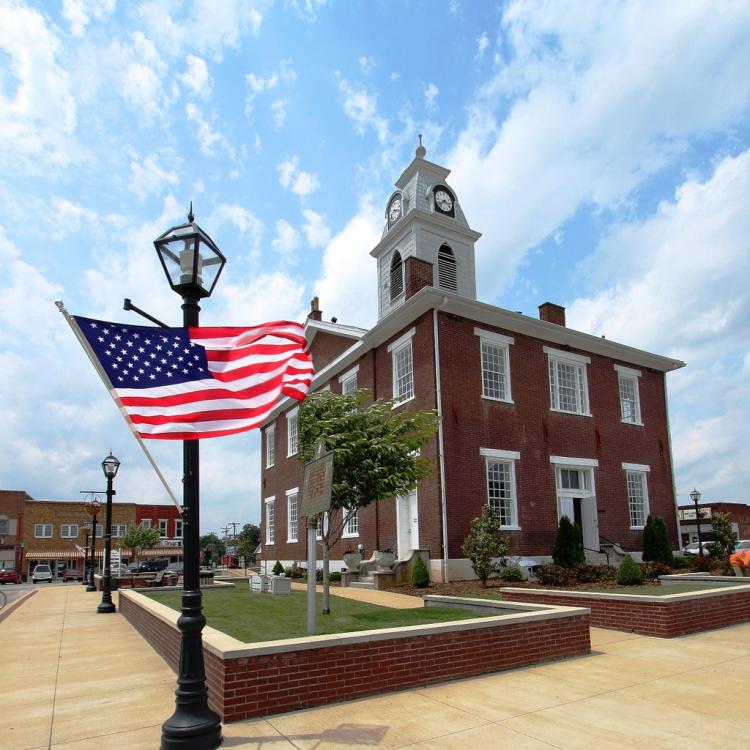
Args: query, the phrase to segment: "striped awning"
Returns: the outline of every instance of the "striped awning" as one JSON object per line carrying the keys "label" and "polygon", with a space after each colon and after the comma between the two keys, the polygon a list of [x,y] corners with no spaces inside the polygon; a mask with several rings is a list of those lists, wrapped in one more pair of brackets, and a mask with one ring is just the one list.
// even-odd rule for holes
{"label": "striped awning", "polygon": [[[73,549],[41,550],[36,551],[28,548],[25,552],[25,559],[43,560],[68,559],[84,559],[84,554],[73,547]],[[150,557],[169,557],[174,556],[179,557],[183,557],[183,549],[174,547],[158,547],[152,549],[140,551],[138,555],[139,559]],[[104,554],[104,550],[98,547],[95,552],[95,559],[103,559]],[[122,556],[129,559],[133,556],[131,550],[122,550]]]}

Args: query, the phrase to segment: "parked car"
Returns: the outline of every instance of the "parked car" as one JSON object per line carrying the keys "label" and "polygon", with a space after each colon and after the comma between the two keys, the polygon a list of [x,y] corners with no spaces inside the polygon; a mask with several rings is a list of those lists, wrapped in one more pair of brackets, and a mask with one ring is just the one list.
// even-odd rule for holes
{"label": "parked car", "polygon": [[166,570],[180,574],[183,574],[183,562],[174,562],[176,563],[171,563],[167,566]]}
{"label": "parked car", "polygon": [[735,551],[750,550],[750,540],[739,540],[736,544]]}
{"label": "parked car", "polygon": [[21,583],[21,576],[19,572],[14,569],[0,569],[0,584],[13,583]]}
{"label": "parked car", "polygon": [[45,564],[39,564],[34,569],[32,576],[32,583],[36,584],[38,582],[45,582],[52,583],[53,579],[53,575],[49,565]]}
{"label": "parked car", "polygon": [[83,571],[76,569],[66,569],[63,574],[62,578],[63,582],[72,581],[83,581]]}
{"label": "parked car", "polygon": [[140,573],[145,572],[158,572],[165,569],[169,564],[169,558],[155,558],[139,562],[141,563],[129,565],[127,569],[130,572]]}
{"label": "parked car", "polygon": [[[683,554],[698,555],[701,553],[699,551],[700,547],[698,542],[693,542],[684,547]],[[709,555],[711,547],[715,544],[713,541],[707,541],[702,543],[704,555]]]}

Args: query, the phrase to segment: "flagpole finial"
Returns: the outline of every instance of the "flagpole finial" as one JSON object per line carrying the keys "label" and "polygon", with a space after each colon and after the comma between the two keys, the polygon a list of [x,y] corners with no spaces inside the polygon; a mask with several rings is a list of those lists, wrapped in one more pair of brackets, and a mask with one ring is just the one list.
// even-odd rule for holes
{"label": "flagpole finial", "polygon": [[53,301],[56,306],[61,312],[65,310],[64,300],[58,299]]}
{"label": "flagpole finial", "polygon": [[190,204],[188,216],[188,222],[193,224],[194,220],[193,207],[192,201],[191,199]]}
{"label": "flagpole finial", "polygon": [[421,132],[418,136],[419,140],[419,145],[416,150],[415,153],[418,158],[423,158],[426,154],[426,149],[422,143],[422,136]]}

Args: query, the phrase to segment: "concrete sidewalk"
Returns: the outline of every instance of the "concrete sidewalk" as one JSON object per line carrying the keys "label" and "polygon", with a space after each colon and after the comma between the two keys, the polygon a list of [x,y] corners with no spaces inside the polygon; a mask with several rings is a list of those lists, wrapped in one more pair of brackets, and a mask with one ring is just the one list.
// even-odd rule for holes
{"label": "concrete sidewalk", "polygon": [[[750,624],[746,624],[668,641],[593,628],[591,656],[252,721],[224,725],[224,748],[413,748],[421,750],[508,748],[519,750],[562,748],[626,749],[641,746],[649,748],[747,750],[750,729]],[[174,710],[175,674],[120,615],[98,615],[95,611],[100,596],[75,585],[58,585],[38,590],[0,624],[3,694],[0,715],[0,749],[39,748],[153,750],[159,746],[161,724]]]}

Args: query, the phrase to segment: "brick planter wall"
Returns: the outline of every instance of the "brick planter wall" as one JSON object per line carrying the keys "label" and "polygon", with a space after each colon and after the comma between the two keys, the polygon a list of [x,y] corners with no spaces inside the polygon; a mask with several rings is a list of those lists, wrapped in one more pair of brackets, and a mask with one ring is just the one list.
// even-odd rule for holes
{"label": "brick planter wall", "polygon": [[558,604],[562,606],[584,606],[591,609],[591,625],[660,637],[673,637],[730,625],[750,621],[750,585],[729,587],[716,591],[707,591],[659,596],[642,596],[623,594],[609,594],[514,588],[501,588],[502,599],[508,601]]}
{"label": "brick planter wall", "polygon": [[[210,705],[227,722],[283,712],[543,662],[590,653],[588,609],[537,608],[533,611],[455,623],[305,638],[249,646],[208,627],[204,632],[204,653]],[[134,592],[120,592],[120,611],[176,671],[179,658],[179,633],[175,625],[178,613]]]}

